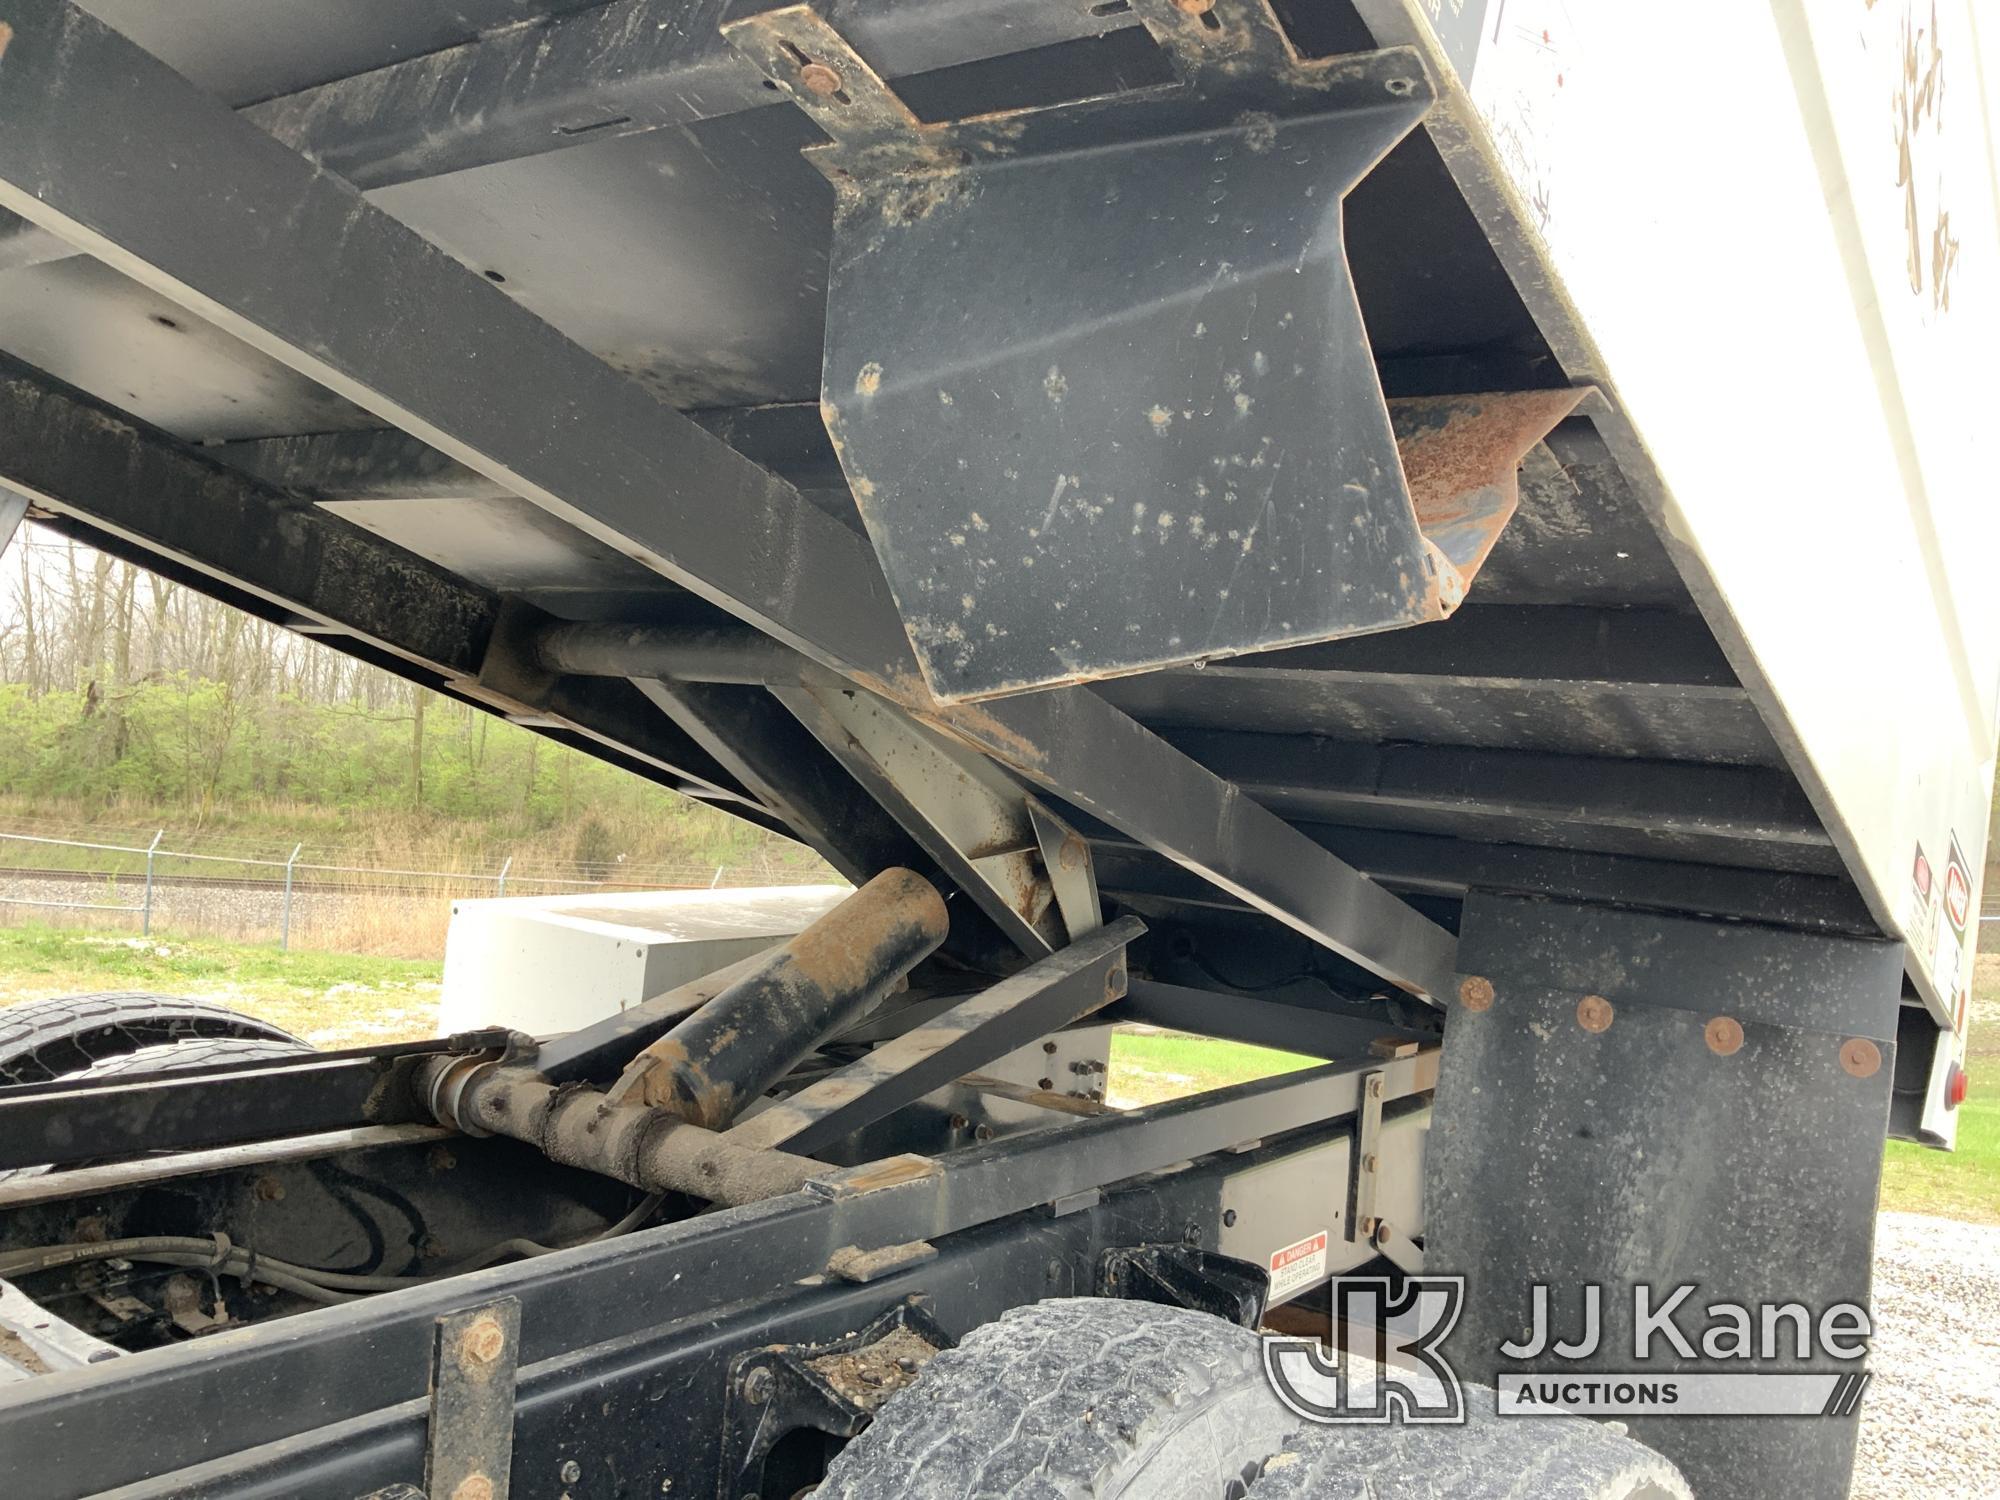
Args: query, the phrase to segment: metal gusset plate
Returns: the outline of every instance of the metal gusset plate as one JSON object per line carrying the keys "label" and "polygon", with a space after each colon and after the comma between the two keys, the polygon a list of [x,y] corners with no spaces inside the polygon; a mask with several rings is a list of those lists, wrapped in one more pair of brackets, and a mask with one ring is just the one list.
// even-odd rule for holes
{"label": "metal gusset plate", "polygon": [[1433,89],[1415,52],[1395,50],[1306,62],[1296,58],[1262,0],[1220,0],[1202,17],[1143,0],[1135,8],[1182,63],[1183,85],[1052,108],[923,125],[822,18],[803,5],[731,22],[727,34],[835,138],[812,155],[838,189],[822,391],[824,415],[930,689],[942,702],[971,699],[1438,619],[1463,595],[1463,579],[1425,536],[1407,490],[1341,243],[1341,197],[1423,116]]}

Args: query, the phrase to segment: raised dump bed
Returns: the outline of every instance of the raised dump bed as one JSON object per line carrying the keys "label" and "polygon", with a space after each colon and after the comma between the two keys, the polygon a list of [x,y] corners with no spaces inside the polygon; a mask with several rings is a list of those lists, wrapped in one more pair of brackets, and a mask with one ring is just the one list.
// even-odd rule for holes
{"label": "raised dump bed", "polygon": [[[1471,1379],[1506,1377],[1533,1286],[1612,1282],[1595,1370],[1628,1371],[1635,1282],[1753,1305],[1865,1303],[1881,1138],[1954,1138],[2000,691],[1987,387],[2000,241],[1986,84],[2000,59],[1968,0],[1675,12],[1493,0],[851,0],[373,5],[1,1],[0,478],[41,522],[808,844],[863,890],[781,949],[672,986],[567,1037],[454,1000],[459,1035],[403,1054],[0,1091],[8,1165],[60,1169],[0,1186],[0,1268],[112,1349],[174,1345],[0,1393],[0,1444],[43,1456],[21,1494],[492,1494],[793,1493],[915,1372],[891,1358],[864,1400],[815,1365],[914,1338],[928,1353],[1051,1294],[1147,1295],[1248,1322],[1361,1266],[1468,1278],[1457,1365]],[[1756,1365],[1820,1382],[1829,1416],[1627,1416],[1703,1496],[1844,1493],[1853,1455],[1853,1366],[1820,1346]],[[1325,1068],[1122,1114],[1073,1084],[987,1072],[1086,1019],[1139,1021],[1324,1057]],[[105,1287],[43,1251],[89,1238],[210,1235],[212,1271],[254,1280],[220,1237],[285,1261],[293,1285],[169,1308],[184,1260]],[[477,1318],[513,1398],[447,1395],[432,1333]],[[883,1485],[916,1392],[826,1478],[826,1495]],[[1668,1493],[1680,1480],[1610,1454],[1602,1493]],[[1364,1443],[1255,1486],[1387,1463]],[[616,1237],[473,1272],[474,1260],[612,1232]]]}

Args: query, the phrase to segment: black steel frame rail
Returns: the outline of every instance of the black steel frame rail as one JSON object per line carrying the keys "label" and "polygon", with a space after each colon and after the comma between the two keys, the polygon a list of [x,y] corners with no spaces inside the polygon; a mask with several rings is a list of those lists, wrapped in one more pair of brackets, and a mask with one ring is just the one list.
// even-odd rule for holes
{"label": "black steel frame rail", "polygon": [[1402,988],[1430,999],[1444,995],[1453,969],[1453,937],[1083,687],[946,710],[925,699],[901,622],[868,542],[509,299],[503,292],[365,200],[353,186],[262,132],[68,0],[9,0],[0,9],[13,34],[0,60],[0,207],[10,208],[227,331],[869,689],[906,703],[1026,777]]}
{"label": "black steel frame rail", "polygon": [[[522,1302],[521,1366],[578,1356],[598,1345],[734,1304],[785,1295],[803,1278],[823,1275],[834,1252],[932,1241],[1173,1165],[1343,1119],[1360,1109],[1364,1074],[1380,1072],[1392,1099],[1434,1088],[1437,1054],[1339,1063],[1125,1113],[1082,1118],[938,1158],[897,1157],[830,1175],[801,1192],[546,1256],[296,1316],[225,1340],[201,1340],[132,1355],[111,1364],[0,1387],[0,1453],[64,1453],[62,1473],[28,1465],[15,1500],[53,1500],[129,1482],[136,1453],[152,1475],[354,1420],[424,1395],[432,1324],[439,1314],[510,1295]],[[117,1444],[77,1444],[82,1431],[118,1433]],[[226,1427],[226,1440],[195,1417],[205,1412]]]}

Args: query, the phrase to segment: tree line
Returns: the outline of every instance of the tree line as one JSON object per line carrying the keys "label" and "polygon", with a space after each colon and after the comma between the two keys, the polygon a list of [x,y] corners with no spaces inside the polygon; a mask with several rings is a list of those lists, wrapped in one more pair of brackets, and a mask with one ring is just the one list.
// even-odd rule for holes
{"label": "tree line", "polygon": [[708,850],[765,843],[769,836],[628,773],[30,523],[0,559],[0,794],[63,802],[141,804],[199,819],[213,807],[267,801],[505,822],[514,830],[553,827],[588,813],[595,823],[665,821],[681,826],[688,845]]}

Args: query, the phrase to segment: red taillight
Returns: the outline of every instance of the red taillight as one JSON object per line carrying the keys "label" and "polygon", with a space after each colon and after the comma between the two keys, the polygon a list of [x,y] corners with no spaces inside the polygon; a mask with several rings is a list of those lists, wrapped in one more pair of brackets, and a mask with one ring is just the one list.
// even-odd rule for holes
{"label": "red taillight", "polygon": [[1968,1076],[1962,1068],[1954,1064],[1949,1075],[1945,1095],[1945,1101],[1948,1108],[1955,1108],[1963,1103],[1968,1093]]}

